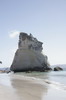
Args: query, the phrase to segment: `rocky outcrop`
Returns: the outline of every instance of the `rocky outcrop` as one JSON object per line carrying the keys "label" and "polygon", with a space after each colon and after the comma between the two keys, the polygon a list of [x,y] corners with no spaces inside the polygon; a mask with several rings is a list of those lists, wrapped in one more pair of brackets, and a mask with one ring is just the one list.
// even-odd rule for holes
{"label": "rocky outcrop", "polygon": [[0,68],[0,73],[10,73],[11,72],[10,68]]}
{"label": "rocky outcrop", "polygon": [[33,34],[28,35],[27,33],[21,32],[19,36],[18,50],[16,51],[14,59],[12,64],[10,68],[10,69],[15,72],[26,71],[43,71],[51,69],[49,67],[48,59],[47,56],[42,54],[42,48],[43,50],[42,45],[43,43],[39,41],[35,38],[31,35]]}
{"label": "rocky outcrop", "polygon": [[60,67],[58,66],[54,68],[54,71],[60,71],[64,70]]}
{"label": "rocky outcrop", "polygon": [[0,64],[2,64],[2,61],[0,61]]}

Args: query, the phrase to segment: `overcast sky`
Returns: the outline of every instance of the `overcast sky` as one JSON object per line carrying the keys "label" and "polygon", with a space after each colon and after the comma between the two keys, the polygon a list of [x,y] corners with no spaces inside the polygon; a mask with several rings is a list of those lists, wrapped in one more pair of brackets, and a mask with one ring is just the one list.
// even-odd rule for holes
{"label": "overcast sky", "polygon": [[10,66],[12,63],[14,55],[14,53],[18,46],[18,42],[19,32],[23,32],[32,33],[34,37],[35,37],[39,40],[43,42],[43,53],[48,56],[48,59],[51,65],[58,64],[66,64],[66,0],[0,0],[0,60],[4,63],[1,65],[0,63],[0,67],[10,67]]}

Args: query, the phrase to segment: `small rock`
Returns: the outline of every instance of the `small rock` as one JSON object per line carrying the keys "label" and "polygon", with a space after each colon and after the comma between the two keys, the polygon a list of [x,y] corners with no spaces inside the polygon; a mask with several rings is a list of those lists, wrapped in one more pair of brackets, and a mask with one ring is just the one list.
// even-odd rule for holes
{"label": "small rock", "polygon": [[2,64],[2,61],[0,61],[0,64]]}
{"label": "small rock", "polygon": [[60,71],[64,70],[60,67],[58,66],[54,68],[54,71]]}
{"label": "small rock", "polygon": [[12,71],[8,70],[10,71],[6,70],[0,70],[0,73],[10,73]]}

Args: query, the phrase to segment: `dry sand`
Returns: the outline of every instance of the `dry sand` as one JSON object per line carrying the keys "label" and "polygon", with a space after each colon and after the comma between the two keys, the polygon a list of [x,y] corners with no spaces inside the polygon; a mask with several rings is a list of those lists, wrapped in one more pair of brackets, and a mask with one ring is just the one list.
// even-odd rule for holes
{"label": "dry sand", "polygon": [[32,79],[32,80],[28,78],[22,77],[20,76],[19,78],[19,75],[9,75],[3,74],[5,75],[0,75],[0,100],[66,100],[66,91],[57,89],[55,87],[51,87],[51,85],[46,83],[43,83],[38,80],[39,81]]}

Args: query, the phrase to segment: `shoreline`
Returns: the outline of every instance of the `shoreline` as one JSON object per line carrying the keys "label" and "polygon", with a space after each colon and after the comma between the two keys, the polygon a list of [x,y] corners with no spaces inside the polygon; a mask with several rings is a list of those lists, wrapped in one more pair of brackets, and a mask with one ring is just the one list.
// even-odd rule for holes
{"label": "shoreline", "polygon": [[[52,86],[48,83],[43,82],[38,79],[38,80],[31,78],[33,79],[31,79],[27,77],[22,76],[14,74],[10,75],[11,74],[0,74],[0,79],[2,80],[6,80],[2,82],[2,83],[0,81],[0,99],[3,100],[13,100],[11,99],[16,100],[57,100],[55,99],[62,100],[66,100],[66,91],[62,90],[60,90],[57,88]],[[4,82],[4,85],[3,83]]]}

